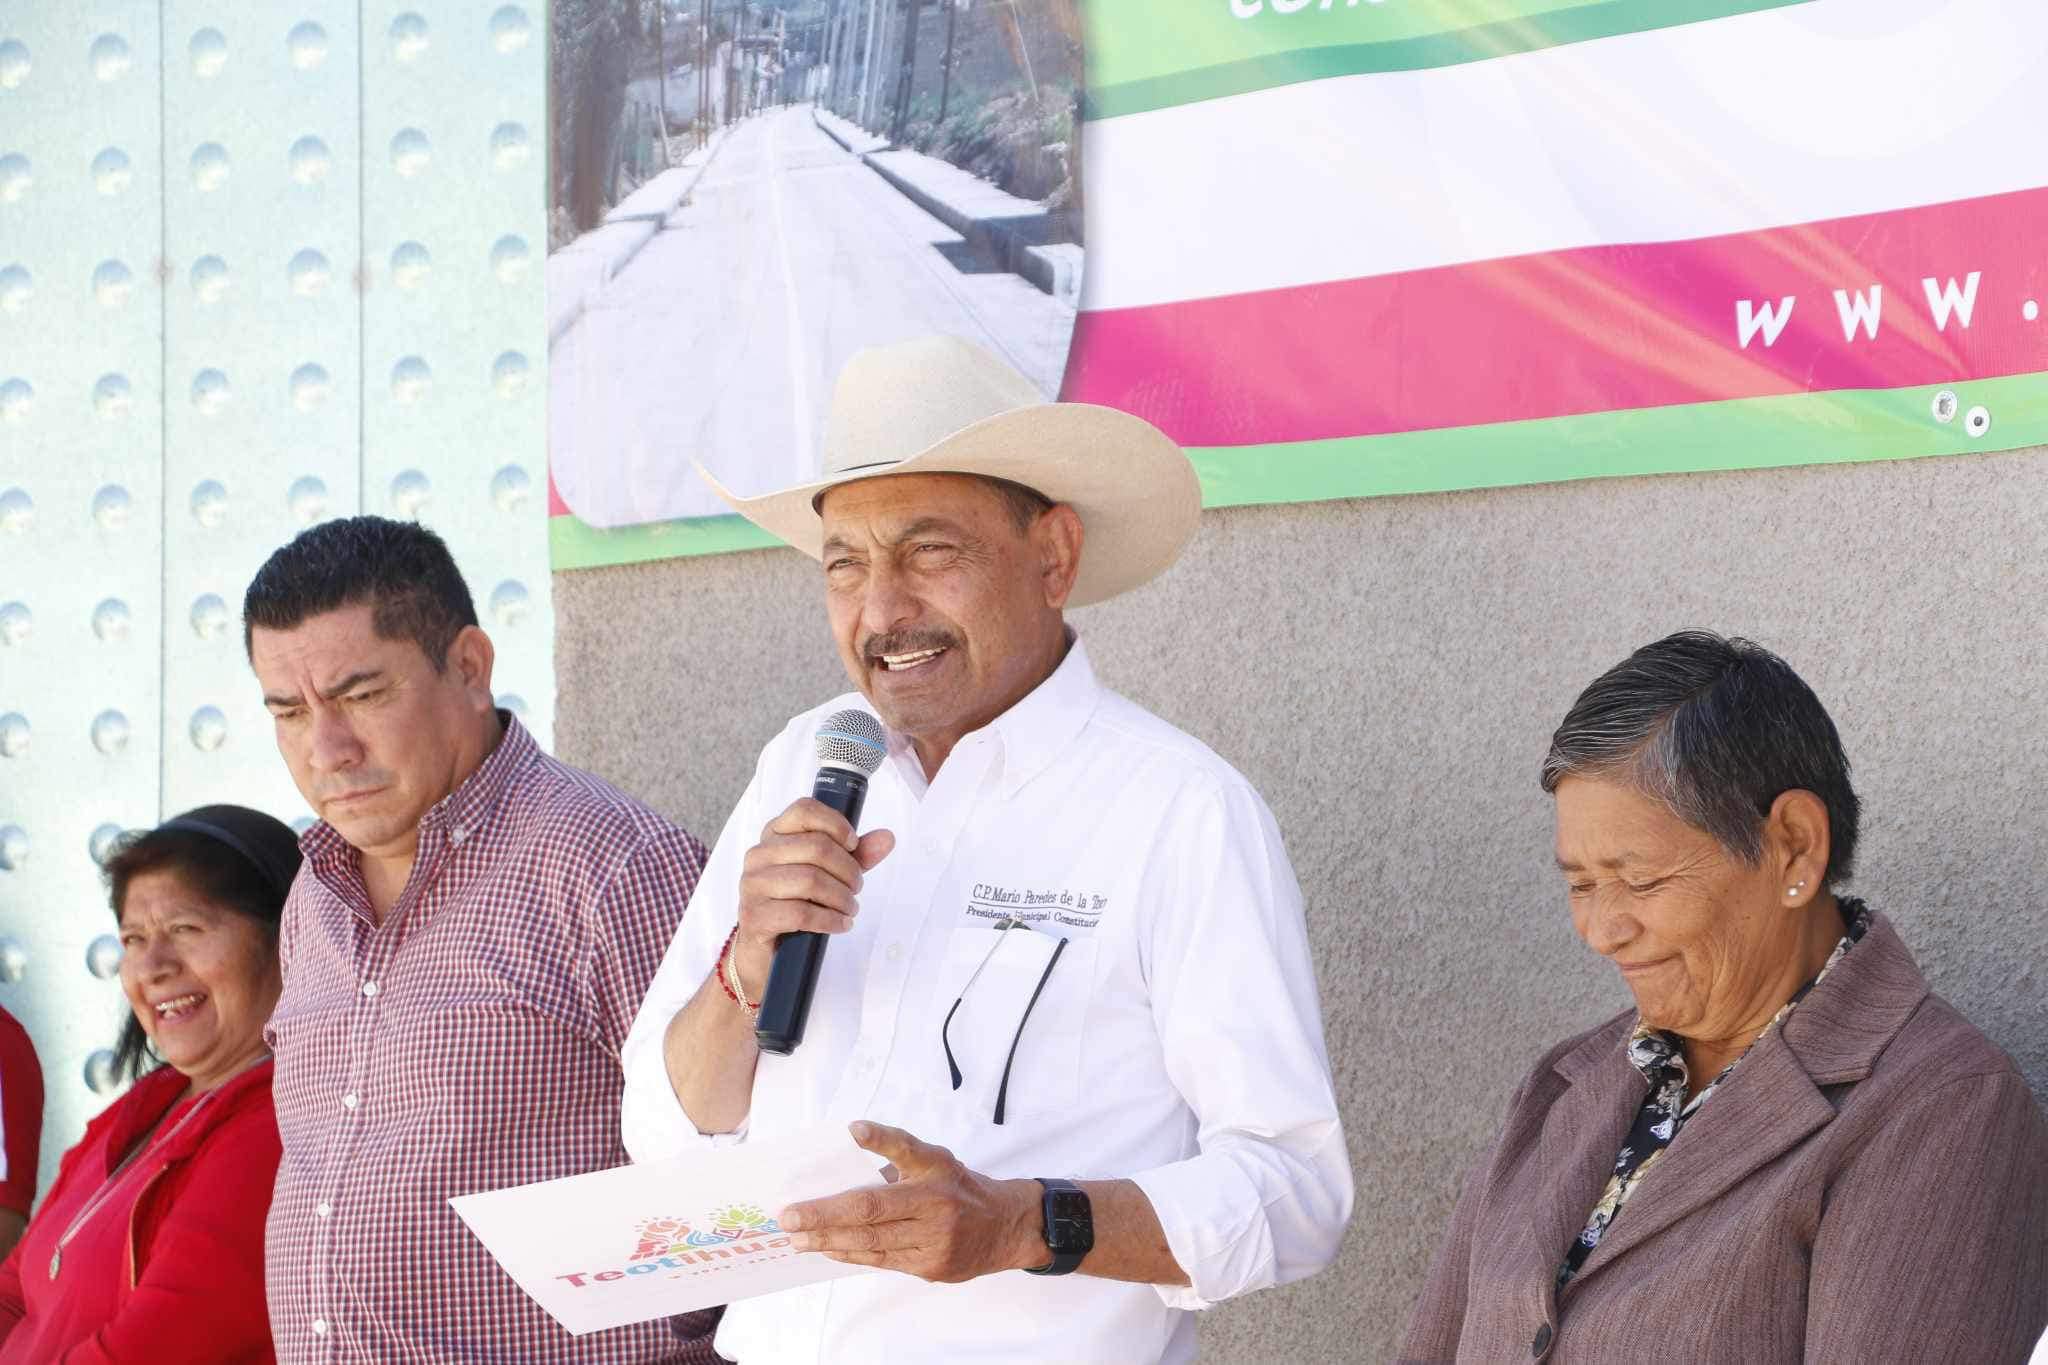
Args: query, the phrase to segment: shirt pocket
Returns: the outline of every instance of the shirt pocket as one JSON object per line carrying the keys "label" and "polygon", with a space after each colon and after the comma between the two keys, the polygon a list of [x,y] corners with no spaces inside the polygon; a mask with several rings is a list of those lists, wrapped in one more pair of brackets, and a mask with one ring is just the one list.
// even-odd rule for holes
{"label": "shirt pocket", "polygon": [[979,925],[952,929],[945,962],[943,999],[953,1014],[943,1033],[961,1077],[953,1103],[969,1107],[981,1122],[991,1122],[1007,1068],[1005,1119],[1074,1109],[1080,1096],[1082,1047],[1096,971],[1097,943],[1089,937],[1062,939],[1045,931],[1016,929],[1000,931]]}

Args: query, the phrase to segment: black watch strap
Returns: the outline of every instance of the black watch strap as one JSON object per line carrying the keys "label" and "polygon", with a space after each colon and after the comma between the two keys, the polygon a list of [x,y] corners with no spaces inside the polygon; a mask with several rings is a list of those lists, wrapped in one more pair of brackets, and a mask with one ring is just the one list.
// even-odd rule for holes
{"label": "black watch strap", "polygon": [[1027,1273],[1050,1276],[1068,1274],[1077,1269],[1094,1244],[1091,1207],[1087,1194],[1071,1181],[1054,1178],[1037,1178],[1043,1190],[1042,1205],[1043,1236],[1052,1258],[1048,1265],[1026,1269]]}

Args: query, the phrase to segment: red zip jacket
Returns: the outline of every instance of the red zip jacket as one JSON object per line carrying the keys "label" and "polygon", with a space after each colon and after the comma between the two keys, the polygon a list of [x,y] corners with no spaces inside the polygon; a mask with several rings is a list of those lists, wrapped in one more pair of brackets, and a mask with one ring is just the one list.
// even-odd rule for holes
{"label": "red zip jacket", "polygon": [[[0,1365],[94,1365],[129,1362],[169,1365],[219,1365],[274,1361],[263,1283],[263,1236],[280,1150],[271,1096],[272,1065],[267,1060],[223,1085],[201,1111],[191,1111],[202,1097],[180,1101],[186,1078],[167,1065],[148,1075],[88,1126],[82,1140],[63,1157],[55,1183],[15,1252],[0,1267]],[[134,1142],[161,1116],[163,1120],[148,1148],[121,1176],[104,1202],[63,1247],[61,1273],[53,1280],[48,1268],[62,1238]]]}
{"label": "red zip jacket", "polygon": [[38,1155],[43,1115],[44,1092],[42,1075],[29,1035],[12,1015],[0,1008],[0,1208],[28,1216],[37,1186]]}

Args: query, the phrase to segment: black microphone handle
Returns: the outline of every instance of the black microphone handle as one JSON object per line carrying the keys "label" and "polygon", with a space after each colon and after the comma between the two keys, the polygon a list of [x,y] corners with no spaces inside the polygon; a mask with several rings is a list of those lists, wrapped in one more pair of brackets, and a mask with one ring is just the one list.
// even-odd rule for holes
{"label": "black microphone handle", "polygon": [[[779,938],[755,1025],[757,1042],[762,1051],[780,1055],[790,1055],[802,1041],[829,936],[816,932],[793,932]],[[844,815],[857,831],[868,785],[866,774],[834,766],[820,767],[812,794],[814,799]]]}

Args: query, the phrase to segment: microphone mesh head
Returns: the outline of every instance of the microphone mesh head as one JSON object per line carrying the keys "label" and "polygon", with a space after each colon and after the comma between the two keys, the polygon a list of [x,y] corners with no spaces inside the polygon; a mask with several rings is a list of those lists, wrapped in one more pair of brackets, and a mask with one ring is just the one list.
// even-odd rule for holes
{"label": "microphone mesh head", "polygon": [[815,738],[816,757],[820,763],[851,769],[870,776],[878,769],[886,755],[886,742],[883,728],[877,719],[865,711],[850,708],[831,715],[820,727]]}

